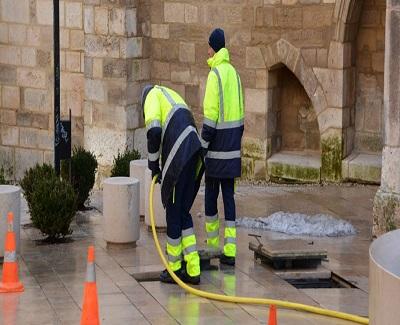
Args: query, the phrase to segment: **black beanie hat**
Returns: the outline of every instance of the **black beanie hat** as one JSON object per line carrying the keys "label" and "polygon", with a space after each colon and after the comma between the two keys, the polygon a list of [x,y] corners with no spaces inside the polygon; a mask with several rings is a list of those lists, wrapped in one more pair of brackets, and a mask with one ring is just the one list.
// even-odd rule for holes
{"label": "black beanie hat", "polygon": [[225,38],[223,29],[217,28],[211,34],[209,38],[209,44],[210,46],[216,53],[221,49],[225,47]]}

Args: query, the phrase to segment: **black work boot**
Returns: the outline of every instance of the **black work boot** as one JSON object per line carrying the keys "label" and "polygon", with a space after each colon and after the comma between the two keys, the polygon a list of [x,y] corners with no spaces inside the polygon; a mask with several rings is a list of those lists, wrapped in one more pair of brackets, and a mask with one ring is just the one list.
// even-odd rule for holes
{"label": "black work boot", "polygon": [[199,285],[200,283],[200,275],[196,276],[191,276],[186,272],[188,271],[183,271],[181,274],[181,280],[186,283],[188,284],[195,285]]}
{"label": "black work boot", "polygon": [[235,264],[235,257],[225,256],[227,255],[223,254],[220,257],[220,263],[223,264],[231,266],[234,266]]}
{"label": "black work boot", "polygon": [[[160,282],[172,284],[176,284],[175,280],[173,279],[166,269],[165,270],[161,272],[160,277]],[[182,274],[182,268],[174,272],[176,276],[177,275],[181,280]]]}

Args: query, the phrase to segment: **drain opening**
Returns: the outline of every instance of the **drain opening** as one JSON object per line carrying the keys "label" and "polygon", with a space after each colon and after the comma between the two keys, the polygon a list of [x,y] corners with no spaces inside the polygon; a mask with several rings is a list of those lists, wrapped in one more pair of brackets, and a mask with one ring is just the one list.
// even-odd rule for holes
{"label": "drain opening", "polygon": [[286,282],[299,289],[315,289],[338,288],[357,288],[356,286],[336,274],[332,273],[331,272],[331,276],[327,278],[305,278],[285,279]]}

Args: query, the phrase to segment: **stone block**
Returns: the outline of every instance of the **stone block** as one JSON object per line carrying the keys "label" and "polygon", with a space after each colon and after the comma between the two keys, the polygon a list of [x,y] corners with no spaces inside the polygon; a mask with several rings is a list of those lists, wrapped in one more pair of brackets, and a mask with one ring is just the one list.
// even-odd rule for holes
{"label": "stone block", "polygon": [[49,0],[37,0],[36,3],[36,13],[37,23],[40,25],[52,25],[53,23],[53,1]]}
{"label": "stone block", "polygon": [[267,73],[266,69],[258,69],[256,72],[256,88],[258,88],[265,89],[267,86]]}
{"label": "stone block", "polygon": [[96,156],[100,165],[104,166],[111,165],[115,156],[120,152],[124,151],[126,147],[131,148],[133,143],[133,132],[127,131],[109,129],[101,127],[87,126],[84,133],[84,140],[85,148],[92,151]]}
{"label": "stone block", "polygon": [[95,102],[104,103],[106,98],[105,95],[105,91],[103,83],[101,80],[97,80],[87,79],[85,81],[85,96],[86,100],[90,100]]}
{"label": "stone block", "polygon": [[181,62],[194,63],[195,61],[195,43],[184,42],[180,42],[179,47],[179,61]]}
{"label": "stone block", "polygon": [[197,23],[198,21],[198,7],[194,5],[186,4],[185,5],[185,23]]}
{"label": "stone block", "polygon": [[81,30],[71,30],[70,33],[70,49],[73,50],[84,50],[85,48],[84,32]]}
{"label": "stone block", "polygon": [[278,26],[282,28],[284,28],[301,29],[302,27],[303,21],[302,8],[298,7],[282,7],[278,8],[275,8],[274,15],[274,26]]}
{"label": "stone block", "polygon": [[372,68],[374,72],[383,73],[384,71],[384,54],[383,52],[379,52],[377,53],[373,53],[372,56]]}
{"label": "stone block", "polygon": [[136,36],[137,34],[137,9],[135,8],[131,8],[126,10],[125,18],[126,20],[126,33],[128,37]]}
{"label": "stone block", "polygon": [[172,82],[183,83],[191,83],[191,78],[190,69],[187,67],[179,65],[172,64],[171,67],[171,80]]}
{"label": "stone block", "polygon": [[65,5],[65,18],[66,22],[65,23],[66,27],[82,29],[83,16],[82,3],[78,2],[66,2]]}
{"label": "stone block", "polygon": [[34,166],[38,163],[41,164],[43,163],[43,152],[38,150],[26,149],[20,148],[16,148],[15,151],[15,161],[16,179],[19,180],[24,176],[25,171]]}
{"label": "stone block", "polygon": [[328,61],[328,67],[330,68],[341,69],[350,67],[352,63],[352,45],[351,43],[347,43],[333,42],[333,40],[330,44],[329,50]]}
{"label": "stone block", "polygon": [[14,65],[20,65],[21,63],[21,50],[19,47],[9,46],[0,46],[0,63]]}
{"label": "stone block", "polygon": [[359,182],[366,182],[370,183],[379,184],[381,180],[381,175],[382,159],[381,155],[359,154],[353,154],[348,157],[342,161],[342,175],[343,179]]}
{"label": "stone block", "polygon": [[398,216],[400,215],[400,197],[399,193],[387,192],[381,189],[377,193],[374,200],[373,219],[373,227],[372,232],[373,236],[379,236],[387,232],[400,228],[400,221]]}
{"label": "stone block", "polygon": [[114,244],[122,244],[135,243],[140,237],[140,220],[139,216],[140,196],[140,187],[138,179],[126,177],[112,177],[104,180],[103,194],[104,238],[107,243]]}
{"label": "stone block", "polygon": [[141,37],[135,37],[131,38],[124,38],[120,40],[120,54],[121,58],[135,58],[142,57],[143,55],[143,38]]}
{"label": "stone block", "polygon": [[267,165],[265,160],[257,160],[255,161],[254,162],[254,176],[255,180],[260,180],[264,181],[267,180]]}
{"label": "stone block", "polygon": [[17,0],[19,1],[11,0],[2,0],[1,3],[1,11],[0,9],[2,21],[9,22],[13,22],[25,24],[29,24],[30,16],[30,4],[29,0]]}
{"label": "stone block", "polygon": [[127,67],[128,63],[127,60],[121,59],[107,59],[107,58],[103,60],[103,76],[107,78],[126,78],[128,73],[127,71]]}
{"label": "stone block", "polygon": [[317,67],[319,67],[323,68],[327,67],[328,50],[326,49],[318,49],[317,52]]}
{"label": "stone block", "polygon": [[327,27],[331,25],[332,21],[332,12],[331,7],[318,5],[312,6],[303,6],[303,28],[307,29],[308,28],[313,29],[321,27]]}
{"label": "stone block", "polygon": [[108,37],[104,36],[86,35],[85,40],[85,55],[92,57],[105,57],[120,58],[120,37],[110,36]]}
{"label": "stone block", "polygon": [[10,25],[9,28],[9,42],[12,44],[20,45],[24,45],[26,44],[27,36],[27,27],[24,25]]}
{"label": "stone block", "polygon": [[170,65],[169,63],[158,61],[152,61],[152,65],[151,74],[152,79],[155,79],[168,80],[171,78]]}
{"label": "stone block", "polygon": [[302,57],[303,57],[306,64],[311,67],[315,66],[317,62],[317,49],[313,48],[309,49],[302,49],[301,52]]}
{"label": "stone block", "polygon": [[287,153],[278,153],[273,155],[267,160],[268,168],[268,175],[273,179],[313,183],[319,183],[321,179],[321,161],[319,155],[299,155]]}
{"label": "stone block", "polygon": [[43,113],[46,112],[46,113],[51,111],[51,95],[47,90],[43,90],[27,88],[24,91],[24,107],[25,109]]}
{"label": "stone block", "polygon": [[85,6],[84,9],[84,32],[88,34],[94,34],[95,30],[94,25],[95,27],[94,8],[95,7],[89,6]]}
{"label": "stone block", "polygon": [[258,47],[247,47],[246,50],[246,68],[255,69],[262,69],[266,67],[265,64],[263,56],[260,48]]}
{"label": "stone block", "polygon": [[0,122],[1,124],[6,125],[15,126],[16,124],[16,111],[12,110],[1,109],[0,112]]}
{"label": "stone block", "polygon": [[47,82],[46,78],[46,74],[44,71],[35,69],[19,68],[17,70],[17,84],[22,87],[41,88],[46,88]]}
{"label": "stone block", "polygon": [[19,128],[14,126],[8,126],[2,125],[2,127],[0,131],[2,141],[2,145],[11,146],[18,146],[19,142]]}
{"label": "stone block", "polygon": [[316,76],[320,82],[324,90],[326,97],[328,105],[332,107],[342,107],[344,104],[344,90],[343,88],[344,84],[343,80],[344,78],[344,74],[342,70],[325,69],[315,68],[314,71]]}
{"label": "stone block", "polygon": [[123,8],[114,8],[110,11],[109,22],[109,32],[110,34],[123,35],[125,34],[125,9]]}
{"label": "stone block", "polygon": [[74,72],[80,72],[80,60],[81,62],[80,53],[78,52],[72,52],[70,51],[66,53],[66,67],[67,71]]}
{"label": "stone block", "polygon": [[150,59],[147,59],[143,60],[132,60],[131,64],[130,69],[128,72],[128,77],[130,81],[146,81],[150,80],[151,73],[150,68],[151,68],[151,64]]}
{"label": "stone block", "polygon": [[328,129],[331,128],[335,128],[340,129],[344,127],[343,124],[343,110],[345,109],[339,108],[327,108],[318,115],[318,122],[320,131],[323,132]]}
{"label": "stone block", "polygon": [[241,161],[241,180],[254,180],[254,160],[251,158],[242,158]]}
{"label": "stone block", "polygon": [[400,156],[400,148],[385,146],[383,150],[382,161],[382,178],[381,189],[386,192],[400,193],[400,170],[399,166]]}
{"label": "stone block", "polygon": [[0,43],[7,43],[9,42],[8,33],[9,32],[8,25],[7,23],[0,23]]}
{"label": "stone block", "polygon": [[245,106],[247,111],[255,113],[264,114],[267,112],[267,91],[263,89],[254,89],[246,88],[245,91]]}
{"label": "stone block", "polygon": [[109,23],[108,16],[108,11],[106,8],[102,7],[95,7],[94,12],[95,20],[95,33],[98,34],[103,35],[107,35],[108,33],[108,21]]}
{"label": "stone block", "polygon": [[243,139],[242,144],[242,156],[244,157],[261,160],[265,160],[267,157],[267,141],[262,139],[245,136]]}
{"label": "stone block", "polygon": [[21,64],[25,66],[33,67],[36,66],[36,49],[32,48],[22,48],[21,51]]}
{"label": "stone block", "polygon": [[170,35],[169,30],[169,25],[167,24],[151,24],[151,34],[152,38],[169,39]]}
{"label": "stone block", "polygon": [[20,89],[19,87],[7,86],[3,86],[2,89],[2,107],[5,108],[11,108],[16,109],[20,108]]}
{"label": "stone block", "polygon": [[81,117],[82,115],[82,108],[83,102],[82,95],[79,91],[79,93],[73,92],[69,92],[67,95],[67,114],[68,114],[70,110],[71,112],[72,117]]}
{"label": "stone block", "polygon": [[164,18],[165,22],[172,23],[184,23],[185,21],[185,4],[181,3],[174,2],[172,3],[164,2]]}
{"label": "stone block", "polygon": [[103,76],[103,59],[99,58],[94,58],[93,61],[93,78],[97,79],[101,79]]}

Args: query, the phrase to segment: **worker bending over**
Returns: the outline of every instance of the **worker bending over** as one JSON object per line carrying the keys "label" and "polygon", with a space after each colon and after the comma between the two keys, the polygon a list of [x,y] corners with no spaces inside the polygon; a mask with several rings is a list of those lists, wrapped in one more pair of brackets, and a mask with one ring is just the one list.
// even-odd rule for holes
{"label": "worker bending over", "polygon": [[[203,165],[201,155],[201,144],[191,111],[179,94],[167,87],[148,85],[142,91],[142,104],[147,132],[148,158],[148,165],[153,177],[158,175],[158,180],[161,184],[161,199],[166,210],[167,232],[167,250],[169,266],[180,279],[191,284],[200,284],[200,265],[199,256],[196,246],[196,239],[193,229],[193,223],[190,211],[199,187],[203,171]],[[165,269],[160,276],[160,281],[168,283],[174,283],[173,279]],[[185,263],[181,260],[183,255]],[[162,168],[160,169],[160,158]]]}

